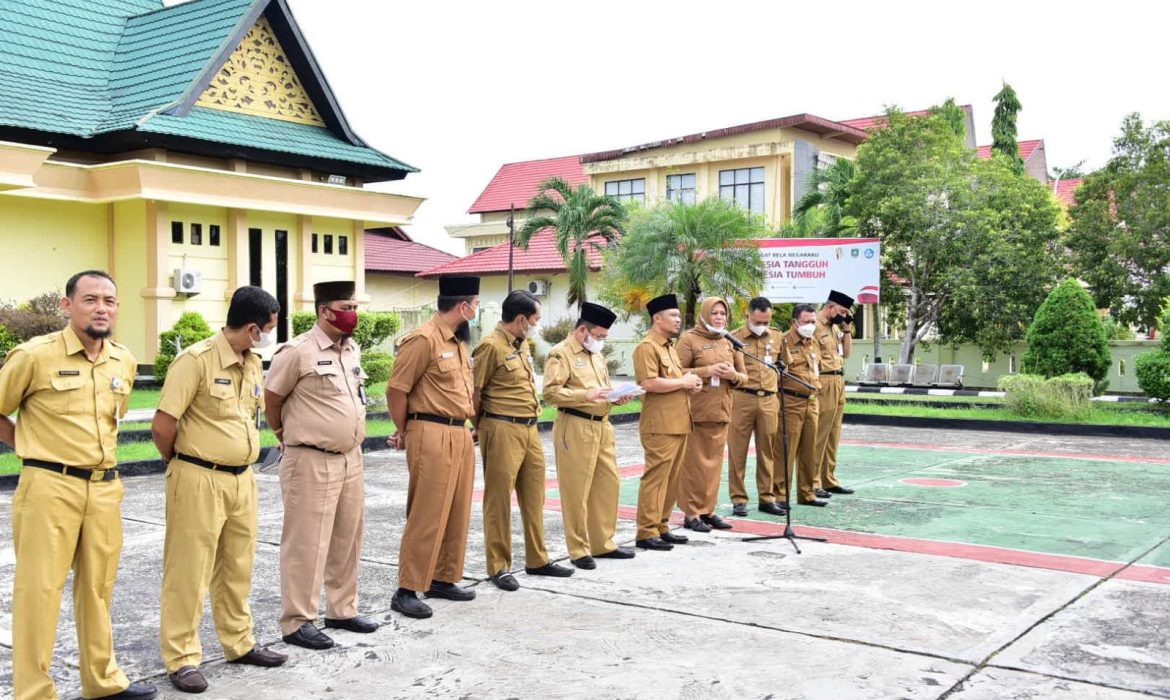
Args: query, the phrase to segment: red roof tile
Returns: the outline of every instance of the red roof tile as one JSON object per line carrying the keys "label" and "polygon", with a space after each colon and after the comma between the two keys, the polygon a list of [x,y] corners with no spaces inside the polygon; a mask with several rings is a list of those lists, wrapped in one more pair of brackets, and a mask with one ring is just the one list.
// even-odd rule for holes
{"label": "red roof tile", "polygon": [[[1020,154],[1023,161],[1027,162],[1032,155],[1043,143],[1042,139],[1018,142]],[[990,159],[992,146],[987,145],[977,147],[977,156],[982,159]]]}
{"label": "red roof tile", "polygon": [[556,176],[562,177],[571,185],[585,184],[589,182],[589,178],[584,172],[579,155],[563,157],[519,162],[503,165],[469,209],[469,213],[478,213],[500,211],[506,211],[513,205],[518,209],[525,209],[529,201],[536,193],[537,186],[545,179]]}
{"label": "red roof tile", "polygon": [[456,260],[455,256],[420,243],[366,232],[364,237],[365,259],[365,267],[366,271],[412,274]]}
{"label": "red roof tile", "polygon": [[[842,120],[839,122],[854,128],[867,131],[885,125],[886,115],[882,114],[872,116]],[[927,109],[908,112],[904,113],[908,116],[913,117],[922,116],[928,114],[931,110]],[[972,109],[971,105],[963,105],[959,107],[966,112],[969,117],[972,113]]]}
{"label": "red roof tile", "polygon": [[[513,271],[520,272],[565,273],[567,268],[557,249],[553,230],[547,229],[533,236],[528,249],[516,248],[513,254]],[[419,272],[418,277],[433,277],[449,274],[506,274],[508,270],[508,243],[505,242],[471,255]],[[591,244],[587,249],[588,268],[595,271],[601,269],[602,257],[601,252]],[[602,238],[593,238],[599,245],[605,245]]]}
{"label": "red roof tile", "polygon": [[1050,186],[1053,186],[1055,195],[1066,207],[1076,203],[1075,192],[1083,182],[1083,178],[1072,178],[1055,181],[1050,181]]}

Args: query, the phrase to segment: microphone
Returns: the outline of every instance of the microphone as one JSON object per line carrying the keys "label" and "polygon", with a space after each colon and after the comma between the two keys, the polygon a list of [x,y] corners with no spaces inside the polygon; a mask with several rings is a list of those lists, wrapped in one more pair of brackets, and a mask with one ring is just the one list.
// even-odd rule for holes
{"label": "microphone", "polygon": [[729,341],[735,350],[742,350],[746,344],[724,329],[721,334],[723,338]]}

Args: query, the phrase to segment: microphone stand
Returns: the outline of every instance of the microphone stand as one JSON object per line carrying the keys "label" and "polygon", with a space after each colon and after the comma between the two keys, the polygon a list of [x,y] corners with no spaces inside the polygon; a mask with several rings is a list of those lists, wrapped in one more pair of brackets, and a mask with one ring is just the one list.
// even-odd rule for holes
{"label": "microphone stand", "polygon": [[[790,468],[788,460],[789,437],[787,432],[785,411],[786,405],[783,387],[785,379],[804,387],[815,394],[816,388],[810,384],[790,373],[782,366],[774,365],[748,351],[740,344],[733,342],[732,347],[741,354],[776,372],[780,405],[779,428],[782,438],[782,448],[779,461],[784,470],[784,481],[786,494],[791,495]],[[797,539],[826,543],[827,539],[796,535],[792,527],[791,505],[786,498],[785,525],[782,535],[748,537],[740,540],[744,542],[766,541],[777,539],[787,539],[798,554],[802,553],[796,542]]]}

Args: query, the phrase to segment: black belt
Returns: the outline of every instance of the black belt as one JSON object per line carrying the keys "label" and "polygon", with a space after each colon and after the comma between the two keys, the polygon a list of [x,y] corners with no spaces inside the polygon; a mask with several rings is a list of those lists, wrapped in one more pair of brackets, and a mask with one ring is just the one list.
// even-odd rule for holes
{"label": "black belt", "polygon": [[808,394],[791,390],[786,388],[782,388],[781,391],[785,394],[789,396],[804,399],[810,399],[815,396],[812,394]]}
{"label": "black belt", "polygon": [[185,462],[208,469],[215,471],[220,471],[236,475],[238,475],[250,469],[250,465],[239,466],[221,465],[205,460],[180,453],[176,453],[175,457]]}
{"label": "black belt", "polygon": [[117,468],[99,469],[90,469],[67,466],[63,464],[32,459],[24,459],[23,465],[52,471],[89,481],[110,481],[116,479],[119,473]]}
{"label": "black belt", "polygon": [[465,425],[467,419],[458,419],[427,413],[409,413],[407,416],[408,420],[419,420],[441,424],[453,427]]}
{"label": "black belt", "polygon": [[538,417],[529,418],[523,417],[516,417],[499,414],[484,412],[484,417],[511,423],[529,426],[536,425],[539,419]]}
{"label": "black belt", "polygon": [[745,393],[757,396],[758,397],[767,397],[774,396],[777,392],[760,389],[756,389],[738,388],[737,386],[736,390]]}
{"label": "black belt", "polygon": [[832,371],[824,371],[820,372],[820,376],[843,376],[844,372],[843,370],[834,370]]}
{"label": "black belt", "polygon": [[600,422],[606,420],[607,416],[599,416],[575,409],[571,408],[561,407],[557,411],[570,415],[596,422]]}
{"label": "black belt", "polygon": [[345,454],[344,452],[336,451],[323,448],[313,445],[305,444],[290,444],[285,446],[287,447],[306,448],[332,455],[341,455]]}

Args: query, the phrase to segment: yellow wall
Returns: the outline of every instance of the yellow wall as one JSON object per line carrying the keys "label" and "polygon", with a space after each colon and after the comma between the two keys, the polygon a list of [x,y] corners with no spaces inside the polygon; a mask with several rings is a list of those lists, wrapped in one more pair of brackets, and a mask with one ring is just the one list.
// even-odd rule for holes
{"label": "yellow wall", "polygon": [[55,290],[63,292],[66,281],[72,274],[85,269],[106,269],[110,267],[108,248],[109,209],[107,205],[37,200],[0,195],[0,243],[3,253],[0,264],[0,300],[22,302],[40,293]]}
{"label": "yellow wall", "polygon": [[[318,234],[318,252],[311,255],[312,278],[310,284],[326,281],[355,280],[355,254],[356,242],[353,230],[353,222],[349,220],[320,217],[314,217],[312,223],[312,232]],[[333,235],[333,253],[328,255],[324,251],[324,235]],[[343,235],[348,240],[348,255],[339,255],[339,239]],[[364,270],[364,262],[359,267]]]}
{"label": "yellow wall", "polygon": [[119,287],[120,312],[117,330],[118,339],[130,347],[139,362],[145,363],[152,359],[157,348],[157,338],[147,344],[144,317],[147,307],[140,291],[148,286],[146,259],[147,239],[145,202],[139,200],[112,203],[114,239],[112,271]]}
{"label": "yellow wall", "polygon": [[[184,229],[183,245],[170,243],[167,264],[161,286],[169,286],[173,281],[173,274],[176,269],[184,268],[184,256],[186,256],[185,267],[199,270],[202,274],[203,286],[201,294],[176,296],[171,303],[170,318],[160,320],[160,325],[164,330],[170,328],[182,313],[192,311],[200,313],[214,329],[220,327],[226,318],[229,289],[227,210],[223,208],[172,203],[168,205],[167,226],[163,234],[170,241],[170,222],[182,222]],[[202,228],[202,245],[191,244],[191,224],[200,224]],[[210,245],[210,228],[213,224],[220,227],[220,243],[218,247]]]}
{"label": "yellow wall", "polygon": [[381,273],[369,271],[366,274],[366,290],[371,299],[368,308],[374,311],[385,310],[405,307],[410,308],[434,303],[438,295],[438,280],[417,278],[410,275]]}

